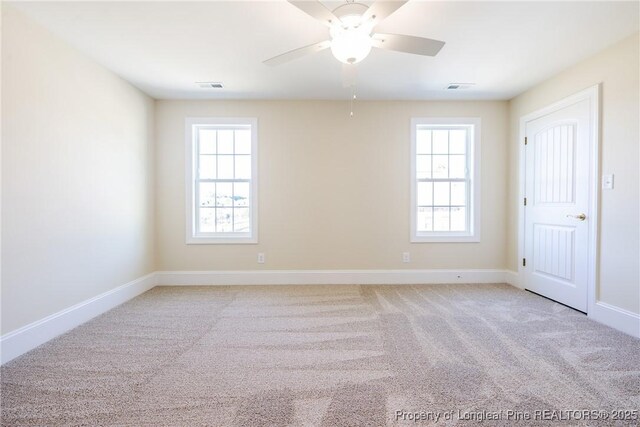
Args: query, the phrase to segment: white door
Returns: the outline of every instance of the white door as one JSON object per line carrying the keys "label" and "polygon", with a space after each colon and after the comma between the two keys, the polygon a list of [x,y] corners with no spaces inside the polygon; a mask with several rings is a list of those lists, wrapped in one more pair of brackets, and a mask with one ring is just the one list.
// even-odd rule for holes
{"label": "white door", "polygon": [[583,100],[530,121],[526,122],[525,171],[525,228],[524,263],[525,288],[586,313],[589,266],[590,174],[595,173],[591,168],[590,154],[594,139],[591,134],[590,100]]}

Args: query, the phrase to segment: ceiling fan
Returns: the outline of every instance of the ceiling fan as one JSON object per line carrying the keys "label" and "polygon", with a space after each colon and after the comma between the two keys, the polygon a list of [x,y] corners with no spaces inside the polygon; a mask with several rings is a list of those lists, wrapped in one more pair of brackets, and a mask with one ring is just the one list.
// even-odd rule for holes
{"label": "ceiling fan", "polygon": [[331,11],[318,0],[286,0],[290,3],[325,25],[329,27],[331,39],[306,46],[278,55],[263,62],[268,65],[274,66],[314,53],[330,48],[335,58],[346,64],[354,64],[359,62],[367,56],[373,47],[389,50],[428,56],[435,56],[445,44],[441,41],[408,35],[388,34],[377,33],[373,32],[374,27],[405,4],[409,0],[384,0],[375,2],[370,6],[352,1],[348,1]]}

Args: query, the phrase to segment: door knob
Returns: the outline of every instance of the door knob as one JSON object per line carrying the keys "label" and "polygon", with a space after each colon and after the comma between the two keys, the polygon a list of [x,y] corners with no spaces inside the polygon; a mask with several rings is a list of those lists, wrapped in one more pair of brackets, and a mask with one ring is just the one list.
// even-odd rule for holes
{"label": "door knob", "polygon": [[567,218],[572,218],[576,219],[580,221],[584,221],[586,218],[586,214],[582,213],[578,215],[567,215]]}

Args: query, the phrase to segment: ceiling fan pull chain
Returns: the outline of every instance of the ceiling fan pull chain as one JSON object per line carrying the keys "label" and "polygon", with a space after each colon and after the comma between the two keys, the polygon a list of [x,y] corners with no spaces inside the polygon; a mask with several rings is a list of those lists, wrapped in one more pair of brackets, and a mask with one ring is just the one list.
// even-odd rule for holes
{"label": "ceiling fan pull chain", "polygon": [[357,99],[355,91],[355,85],[350,86],[352,90],[352,94],[350,102],[350,117],[353,117],[354,113],[354,104],[356,99]]}

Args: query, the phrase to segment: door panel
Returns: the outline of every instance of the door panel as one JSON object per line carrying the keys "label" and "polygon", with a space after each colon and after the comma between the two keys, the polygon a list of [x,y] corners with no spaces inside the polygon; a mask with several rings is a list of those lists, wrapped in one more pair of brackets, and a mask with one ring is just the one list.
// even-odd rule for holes
{"label": "door panel", "polygon": [[566,281],[568,286],[573,286],[575,259],[575,249],[574,245],[575,233],[575,228],[571,227],[564,227],[538,224],[534,224],[533,252],[534,256],[533,260],[535,273],[540,274],[544,274],[553,278]]}
{"label": "door panel", "polygon": [[576,129],[575,123],[559,124],[535,134],[534,145],[534,171],[533,175],[535,192],[535,199],[536,204],[551,203],[574,203],[575,163],[574,148]]}
{"label": "door panel", "polygon": [[525,192],[528,202],[525,208],[525,288],[582,311],[587,310],[587,289],[589,222],[589,158],[591,140],[589,100],[585,100],[526,123],[527,145],[525,149]]}

